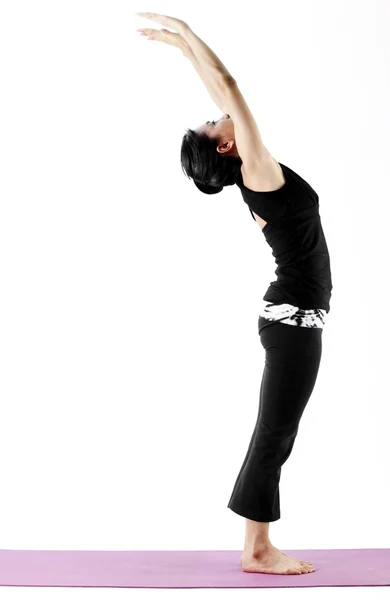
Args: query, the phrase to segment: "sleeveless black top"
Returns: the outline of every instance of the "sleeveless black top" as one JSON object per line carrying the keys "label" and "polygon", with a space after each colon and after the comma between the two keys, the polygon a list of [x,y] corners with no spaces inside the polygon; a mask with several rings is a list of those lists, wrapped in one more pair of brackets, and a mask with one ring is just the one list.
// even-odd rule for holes
{"label": "sleeveless black top", "polygon": [[262,230],[266,240],[271,248],[277,266],[275,273],[278,280],[271,282],[262,300],[277,303],[288,303],[298,306],[302,309],[323,308],[329,313],[332,284],[330,258],[319,212],[319,196],[306,181],[286,165],[279,163],[285,176],[286,183],[277,190],[265,192],[252,191],[244,185],[242,175],[240,170],[236,183],[254,219],[253,212],[268,222]]}

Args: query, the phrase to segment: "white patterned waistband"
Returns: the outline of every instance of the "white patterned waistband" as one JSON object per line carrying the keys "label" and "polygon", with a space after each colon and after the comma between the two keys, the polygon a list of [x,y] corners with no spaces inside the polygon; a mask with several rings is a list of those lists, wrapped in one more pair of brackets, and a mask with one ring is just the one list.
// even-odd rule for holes
{"label": "white patterned waistband", "polygon": [[297,306],[288,303],[278,304],[263,300],[261,300],[259,316],[271,321],[278,321],[282,319],[284,324],[306,327],[322,327],[325,325],[327,313],[325,309],[318,308],[308,309],[301,309]]}

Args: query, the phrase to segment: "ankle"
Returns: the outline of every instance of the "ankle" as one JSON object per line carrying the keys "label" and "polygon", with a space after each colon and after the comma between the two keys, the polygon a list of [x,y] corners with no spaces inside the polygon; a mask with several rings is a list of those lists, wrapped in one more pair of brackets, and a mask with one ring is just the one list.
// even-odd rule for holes
{"label": "ankle", "polygon": [[246,541],[244,548],[244,554],[253,558],[257,558],[262,555],[270,551],[274,547],[269,540],[265,542],[247,543]]}

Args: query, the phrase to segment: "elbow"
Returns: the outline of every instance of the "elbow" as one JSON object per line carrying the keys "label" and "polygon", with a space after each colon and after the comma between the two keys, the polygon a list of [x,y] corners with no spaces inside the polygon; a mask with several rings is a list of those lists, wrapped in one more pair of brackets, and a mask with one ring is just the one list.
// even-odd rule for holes
{"label": "elbow", "polygon": [[236,81],[230,73],[223,75],[223,83],[225,87],[229,88],[235,85],[236,83]]}
{"label": "elbow", "polygon": [[[223,74],[219,82],[219,95],[221,99],[222,104],[225,104],[225,98],[230,97],[232,91],[236,85],[235,79],[229,74]],[[230,112],[222,108],[220,108],[226,112]]]}

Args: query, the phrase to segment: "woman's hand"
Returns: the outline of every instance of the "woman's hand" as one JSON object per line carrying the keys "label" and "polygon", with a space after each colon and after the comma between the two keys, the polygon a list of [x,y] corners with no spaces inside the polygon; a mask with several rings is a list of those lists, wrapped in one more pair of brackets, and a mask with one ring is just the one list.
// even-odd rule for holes
{"label": "woman's hand", "polygon": [[179,19],[174,18],[168,16],[150,12],[139,12],[135,14],[158,23],[165,27],[169,27],[175,30],[182,35],[189,27],[187,23]]}
{"label": "woman's hand", "polygon": [[182,34],[172,32],[165,29],[159,30],[151,29],[147,28],[143,28],[137,30],[149,40],[160,41],[173,46],[180,48],[185,55],[188,51],[188,47],[187,43],[181,35]]}
{"label": "woman's hand", "polygon": [[160,41],[173,46],[180,48],[185,56],[187,56],[189,51],[189,47],[182,34],[189,29],[188,25],[182,20],[167,16],[154,13],[145,12],[135,13],[142,17],[144,17],[177,30],[177,33],[164,29],[159,30],[147,28],[142,28],[137,30],[149,40]]}

